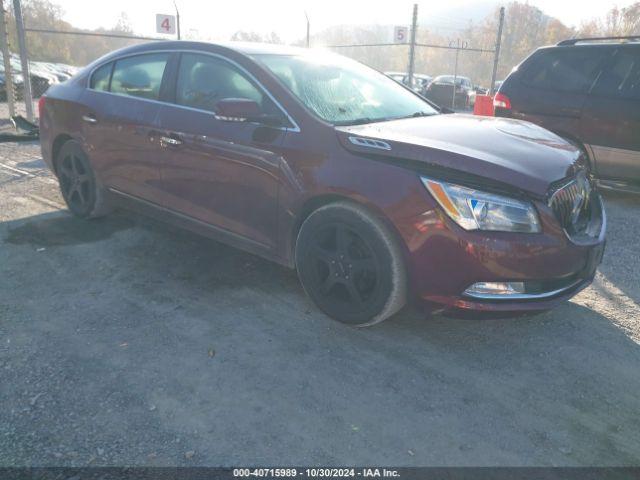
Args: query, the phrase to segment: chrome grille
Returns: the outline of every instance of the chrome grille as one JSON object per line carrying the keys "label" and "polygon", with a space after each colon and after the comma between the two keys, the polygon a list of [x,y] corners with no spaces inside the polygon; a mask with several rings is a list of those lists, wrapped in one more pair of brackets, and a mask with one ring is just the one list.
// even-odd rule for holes
{"label": "chrome grille", "polygon": [[568,233],[580,233],[585,230],[591,216],[591,203],[592,185],[585,171],[580,171],[574,179],[554,191],[549,200],[549,205],[553,210],[561,225]]}

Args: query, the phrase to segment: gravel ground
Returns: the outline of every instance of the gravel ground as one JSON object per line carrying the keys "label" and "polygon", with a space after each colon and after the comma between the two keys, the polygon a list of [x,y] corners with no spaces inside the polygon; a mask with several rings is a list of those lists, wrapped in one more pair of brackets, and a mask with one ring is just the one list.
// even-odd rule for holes
{"label": "gravel ground", "polygon": [[293,272],[217,243],[131,214],[119,213],[101,221],[83,222],[70,217],[63,207],[55,181],[43,167],[37,144],[0,144],[0,466],[318,464],[442,465],[599,465],[640,465],[640,197],[608,195],[609,237],[605,259],[594,285],[569,303],[541,316],[512,320],[456,320],[405,311],[393,320],[369,329],[351,329],[325,318],[305,297]]}

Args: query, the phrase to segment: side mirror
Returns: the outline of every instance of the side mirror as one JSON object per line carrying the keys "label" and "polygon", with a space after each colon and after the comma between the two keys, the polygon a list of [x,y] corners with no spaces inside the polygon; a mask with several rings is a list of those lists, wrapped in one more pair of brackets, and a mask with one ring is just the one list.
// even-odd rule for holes
{"label": "side mirror", "polygon": [[225,121],[238,122],[254,122],[263,124],[267,126],[276,127],[283,126],[283,119],[278,115],[263,113],[258,103],[250,99],[236,98],[225,98],[216,103],[215,109],[217,118]]}
{"label": "side mirror", "polygon": [[440,113],[443,114],[452,114],[456,112],[452,109],[447,107],[440,107]]}

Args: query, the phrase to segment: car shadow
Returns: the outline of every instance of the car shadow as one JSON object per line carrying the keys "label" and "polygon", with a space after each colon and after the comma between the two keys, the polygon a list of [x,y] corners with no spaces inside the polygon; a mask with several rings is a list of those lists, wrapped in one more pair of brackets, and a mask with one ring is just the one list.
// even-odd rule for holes
{"label": "car shadow", "polygon": [[[26,169],[41,170],[47,168],[45,163],[40,157],[39,159],[24,161],[17,163],[15,166],[21,169]],[[52,173],[45,172],[49,175]]]}
{"label": "car shadow", "polygon": [[88,220],[79,219],[66,212],[46,213],[33,218],[19,220],[17,226],[7,226],[7,232],[4,239],[6,243],[16,245],[30,245],[37,247],[67,246],[90,243],[106,239],[116,232],[133,227],[136,222],[126,215],[114,215],[110,217]]}

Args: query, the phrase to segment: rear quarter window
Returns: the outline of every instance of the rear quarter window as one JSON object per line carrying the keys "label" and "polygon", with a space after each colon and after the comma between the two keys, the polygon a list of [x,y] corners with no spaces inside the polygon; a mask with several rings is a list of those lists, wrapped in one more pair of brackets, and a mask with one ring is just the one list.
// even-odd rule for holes
{"label": "rear quarter window", "polygon": [[525,66],[522,77],[522,83],[532,87],[551,90],[580,93],[585,93],[590,89],[599,74],[601,66],[607,54],[612,53],[610,49],[584,47],[568,48],[560,47],[555,49],[542,50],[532,57],[529,64]]}
{"label": "rear quarter window", "polygon": [[112,63],[109,63],[100,67],[94,71],[92,77],[91,75],[90,88],[99,91],[109,91],[109,83],[111,75]]}

